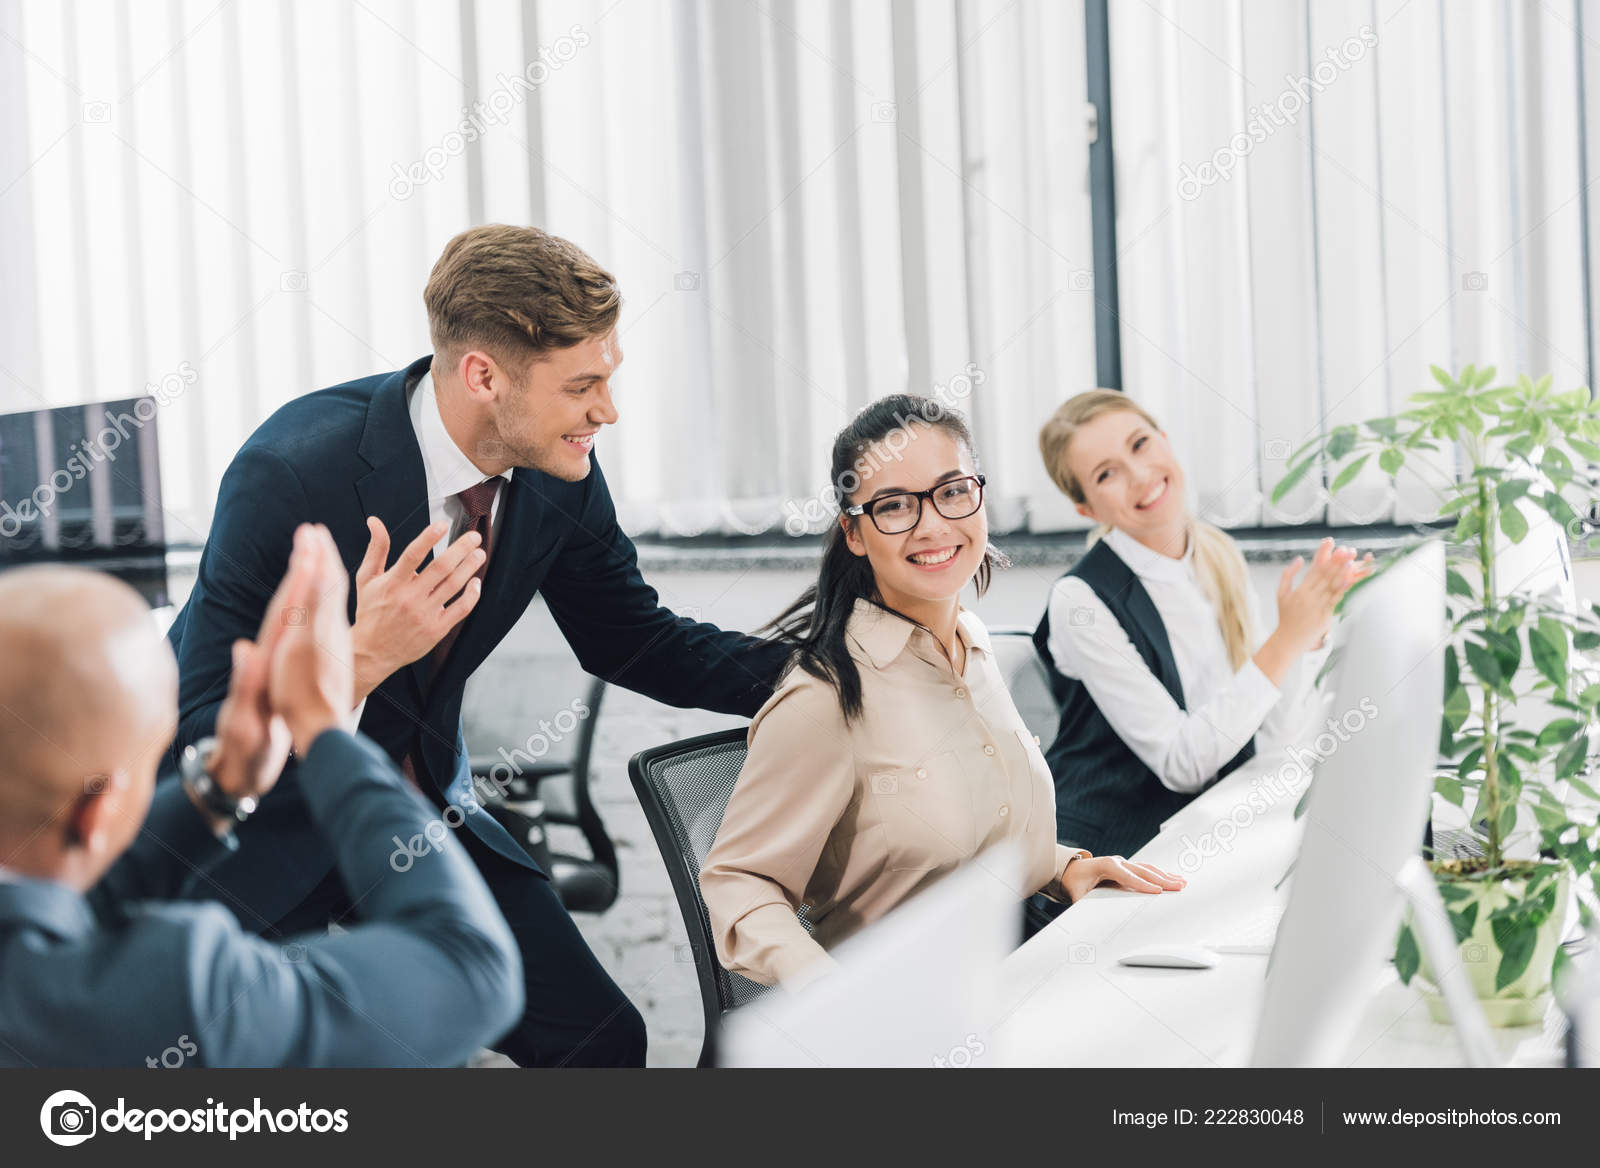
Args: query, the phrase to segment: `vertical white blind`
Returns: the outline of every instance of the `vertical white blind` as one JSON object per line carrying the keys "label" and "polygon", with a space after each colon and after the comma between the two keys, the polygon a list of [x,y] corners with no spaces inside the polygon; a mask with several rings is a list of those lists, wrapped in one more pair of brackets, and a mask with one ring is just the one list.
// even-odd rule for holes
{"label": "vertical white blind", "polygon": [[1502,376],[1549,373],[1565,388],[1589,383],[1593,342],[1587,274],[1592,264],[1585,170],[1598,87],[1582,81],[1596,76],[1600,11],[1588,0],[1525,4],[1500,0],[1153,0],[1110,5],[1124,388],[1153,409],[1180,445],[1203,513],[1227,525],[1404,521],[1432,514],[1432,494],[1409,469],[1397,488],[1372,467],[1331,505],[1314,475],[1275,507],[1267,500],[1288,452],[1327,427],[1397,411],[1409,393],[1432,385],[1427,366],[1496,365]]}
{"label": "vertical white blind", "polygon": [[[170,539],[203,540],[218,478],[238,445],[277,405],[311,389],[405,364],[428,347],[419,292],[443,242],[477,221],[535,222],[578,241],[618,275],[624,287],[622,419],[599,449],[629,529],[680,534],[820,526],[828,439],[856,408],[890,391],[944,392],[973,415],[999,526],[1051,530],[1078,523],[1038,465],[1036,429],[1057,402],[1095,382],[1082,3],[1038,0],[299,0],[269,5],[192,0],[0,0],[0,411],[133,397],[188,366],[197,375],[158,415]],[[1285,453],[1326,426],[1391,411],[1439,365],[1486,364],[1586,383],[1594,346],[1589,183],[1600,14],[1593,0],[1309,0],[1141,0],[1110,5],[1123,380],[1179,441],[1203,512],[1228,525],[1406,520],[1428,514],[1431,496],[1409,472],[1397,493],[1373,470],[1330,509],[1315,480],[1269,506]],[[1184,175],[1233,154],[1228,177],[1186,186]]]}
{"label": "vertical white blind", "polygon": [[638,532],[756,531],[820,523],[830,436],[865,402],[894,391],[935,392],[973,413],[1003,524],[1024,523],[1028,498],[1049,492],[1033,448],[1038,422],[1062,396],[1093,384],[1082,5],[841,0],[466,0],[296,0],[268,5],[191,0],[6,0],[0,189],[7,348],[0,411],[129,397],[187,363],[198,376],[158,417],[171,539],[203,540],[218,479],[237,446],[279,404],[318,387],[405,364],[428,348],[420,289],[448,237],[477,221],[534,222],[576,240],[616,273],[624,287],[622,419],[599,449],[627,525]]}

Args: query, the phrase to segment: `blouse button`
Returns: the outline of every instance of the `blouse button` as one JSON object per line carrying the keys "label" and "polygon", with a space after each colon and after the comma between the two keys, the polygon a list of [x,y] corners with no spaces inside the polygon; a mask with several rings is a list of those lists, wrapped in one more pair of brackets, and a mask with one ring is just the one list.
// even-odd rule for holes
{"label": "blouse button", "polygon": [[1033,741],[1036,746],[1041,744],[1040,736],[1034,734]]}
{"label": "blouse button", "polygon": [[1007,816],[1009,813],[1009,806],[1003,803],[999,808],[999,815],[1003,817]]}
{"label": "blouse button", "polygon": [[966,698],[966,690],[961,687],[957,687],[954,691],[954,696],[958,698]]}
{"label": "blouse button", "polygon": [[925,779],[927,776],[927,771],[923,768],[918,768],[915,772],[916,777],[919,779]]}
{"label": "blouse button", "polygon": [[993,756],[996,752],[995,747],[991,744],[986,744],[984,747],[984,753],[989,756]]}

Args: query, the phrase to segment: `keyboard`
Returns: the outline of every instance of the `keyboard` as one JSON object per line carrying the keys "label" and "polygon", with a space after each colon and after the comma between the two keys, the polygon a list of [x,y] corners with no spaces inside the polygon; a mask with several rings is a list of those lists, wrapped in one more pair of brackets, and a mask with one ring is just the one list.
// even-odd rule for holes
{"label": "keyboard", "polygon": [[1205,946],[1218,954],[1270,955],[1284,910],[1283,905],[1273,904],[1260,907],[1235,922],[1227,931],[1212,942]]}

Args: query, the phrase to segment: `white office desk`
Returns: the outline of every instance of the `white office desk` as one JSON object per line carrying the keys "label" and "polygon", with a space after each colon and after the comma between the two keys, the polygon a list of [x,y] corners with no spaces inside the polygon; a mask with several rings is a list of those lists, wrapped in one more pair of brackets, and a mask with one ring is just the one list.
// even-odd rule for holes
{"label": "white office desk", "polygon": [[[1302,788],[1289,789],[1277,780],[1287,772],[1282,754],[1256,760],[1213,787],[1172,819],[1135,857],[1188,877],[1183,892],[1150,896],[1109,889],[1092,892],[1009,957],[1001,968],[994,1028],[998,1061],[1013,1066],[1242,1066],[1248,1062],[1269,958],[1259,955],[1223,955],[1214,970],[1184,970],[1124,967],[1116,963],[1125,954],[1170,943],[1223,944],[1265,906],[1286,904],[1289,884],[1273,891],[1293,862],[1302,828],[1292,814]],[[1371,1005],[1350,1043],[1343,1062],[1357,1066],[1461,1065],[1453,1028],[1432,1022],[1417,989],[1401,985],[1391,963],[1371,970]],[[1553,1005],[1543,1026],[1494,1031],[1503,1059],[1521,1065],[1559,1065],[1562,1017]],[[1232,848],[1203,858],[1193,851],[1208,832]]]}

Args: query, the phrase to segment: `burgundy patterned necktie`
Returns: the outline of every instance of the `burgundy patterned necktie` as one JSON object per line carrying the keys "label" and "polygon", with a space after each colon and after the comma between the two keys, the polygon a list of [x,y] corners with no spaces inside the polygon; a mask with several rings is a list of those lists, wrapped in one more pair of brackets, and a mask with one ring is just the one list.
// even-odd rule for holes
{"label": "burgundy patterned necktie", "polygon": [[[463,509],[463,524],[460,535],[476,530],[481,535],[485,558],[474,575],[482,583],[486,576],[489,557],[492,553],[492,533],[491,516],[498,489],[504,480],[497,476],[458,493],[455,497],[461,502]],[[464,620],[452,627],[428,655],[426,672],[429,689],[441,670],[464,624]],[[403,761],[402,770],[415,787],[422,788],[417,777],[422,770],[419,739]]]}
{"label": "burgundy patterned necktie", "polygon": [[[482,584],[485,578],[492,549],[492,535],[491,516],[498,489],[504,480],[496,476],[456,494],[463,508],[463,523],[460,536],[474,530],[480,534],[485,558],[474,575]],[[454,624],[429,655],[428,677],[430,684],[440,671],[465,622]],[[452,603],[460,597],[458,592]]]}

